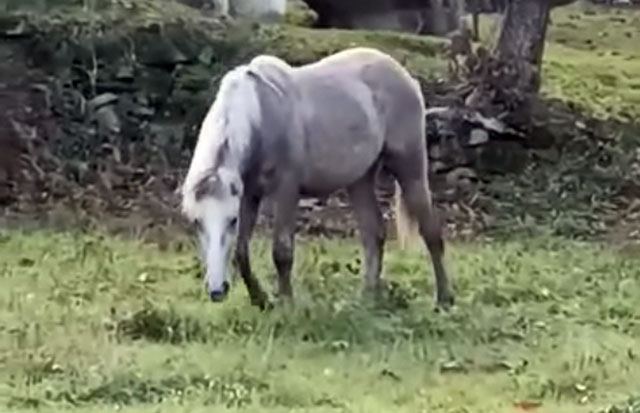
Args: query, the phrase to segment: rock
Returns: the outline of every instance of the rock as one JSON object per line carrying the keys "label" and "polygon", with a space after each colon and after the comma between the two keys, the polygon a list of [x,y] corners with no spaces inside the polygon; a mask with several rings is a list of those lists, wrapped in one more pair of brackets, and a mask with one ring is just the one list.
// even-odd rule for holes
{"label": "rock", "polygon": [[52,85],[51,96],[51,100],[52,110],[58,114],[73,120],[83,120],[86,114],[86,99],[78,90],[70,89],[65,85],[57,83]]}
{"label": "rock", "polygon": [[134,72],[135,74],[135,70],[133,66],[128,64],[121,64],[123,65],[119,65],[115,74],[115,79],[122,81],[132,81],[135,77]]}
{"label": "rock", "polygon": [[118,134],[121,130],[121,125],[120,120],[118,116],[115,111],[113,106],[103,106],[95,112],[95,118],[98,124],[98,133],[105,135]]}
{"label": "rock", "polygon": [[148,67],[141,67],[137,72],[134,84],[137,91],[145,95],[149,100],[151,104],[159,104],[166,101],[172,90],[174,81],[172,74],[168,71],[160,68]]}
{"label": "rock", "polygon": [[445,162],[440,161],[430,162],[430,168],[433,173],[440,173],[445,171],[448,169],[450,169]]}
{"label": "rock", "polygon": [[466,145],[470,146],[474,146],[481,145],[489,141],[489,134],[486,130],[478,128],[471,129],[470,138]]}
{"label": "rock", "polygon": [[184,90],[191,92],[198,92],[209,89],[211,87],[212,77],[211,69],[203,65],[186,65],[178,68],[175,74],[176,82],[175,86],[177,89]]}
{"label": "rock", "polygon": [[112,93],[104,93],[95,97],[88,102],[88,107],[90,111],[96,111],[103,106],[111,104],[117,102],[118,96]]}
{"label": "rock", "polygon": [[308,5],[301,0],[290,0],[288,3],[287,11],[285,15],[285,20],[287,24],[303,27],[313,27],[317,21],[318,17],[317,13],[308,7]]}
{"label": "rock", "polygon": [[478,170],[493,173],[516,173],[521,172],[526,165],[528,158],[528,154],[524,146],[519,143],[511,141],[490,141],[485,145],[478,147],[478,157],[476,164]]}
{"label": "rock", "polygon": [[531,154],[543,160],[554,163],[558,162],[561,158],[561,154],[557,148],[552,148],[548,149],[540,149],[530,150]]}
{"label": "rock", "polygon": [[466,167],[460,167],[454,169],[447,173],[446,178],[446,183],[449,188],[452,188],[461,193],[466,193],[470,192],[473,188],[473,184],[477,179],[478,177],[476,173],[473,169]]}
{"label": "rock", "polygon": [[106,66],[112,66],[125,57],[129,52],[130,45],[128,40],[122,36],[112,33],[106,33],[95,40],[95,53],[100,60],[104,62]]}
{"label": "rock", "polygon": [[134,41],[137,52],[137,56],[140,63],[149,66],[171,68],[180,63],[186,63],[190,60],[175,45],[156,24],[144,29],[139,29],[134,37]]}
{"label": "rock", "polygon": [[163,33],[180,55],[182,60],[178,63],[195,63],[204,49],[210,45],[210,39],[207,38],[196,32],[187,26],[175,24],[169,24],[164,26]]}
{"label": "rock", "polygon": [[438,160],[442,159],[443,155],[441,146],[437,144],[436,144],[429,146],[429,151],[428,155],[431,160]]}
{"label": "rock", "polygon": [[278,22],[283,20],[285,15],[287,4],[287,0],[229,0],[229,4],[230,14],[234,17],[253,19],[265,22]]}
{"label": "rock", "polygon": [[25,37],[31,35],[33,31],[31,27],[27,23],[24,19],[17,16],[4,16],[0,18],[0,37],[11,38]]}
{"label": "rock", "polygon": [[555,144],[557,139],[555,138],[561,133],[561,129],[552,124],[544,125],[533,124],[531,128],[530,136],[526,143],[528,148],[537,149],[547,149],[553,147]]}

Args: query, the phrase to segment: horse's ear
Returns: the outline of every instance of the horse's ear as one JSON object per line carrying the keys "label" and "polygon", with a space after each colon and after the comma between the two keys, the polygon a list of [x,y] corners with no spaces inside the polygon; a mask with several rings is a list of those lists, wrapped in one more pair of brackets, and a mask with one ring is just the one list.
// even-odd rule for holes
{"label": "horse's ear", "polygon": [[212,197],[216,198],[222,196],[224,189],[223,187],[224,185],[217,174],[209,174],[204,177],[195,185],[194,194],[196,201],[199,201],[206,197]]}

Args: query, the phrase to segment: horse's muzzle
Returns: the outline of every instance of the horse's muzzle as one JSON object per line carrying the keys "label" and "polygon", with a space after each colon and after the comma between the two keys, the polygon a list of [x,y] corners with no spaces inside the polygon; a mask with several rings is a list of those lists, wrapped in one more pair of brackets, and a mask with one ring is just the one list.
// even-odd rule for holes
{"label": "horse's muzzle", "polygon": [[220,290],[213,290],[209,292],[209,295],[212,302],[216,303],[223,302],[226,298],[228,294],[229,290],[229,284],[226,280],[222,284],[222,285]]}

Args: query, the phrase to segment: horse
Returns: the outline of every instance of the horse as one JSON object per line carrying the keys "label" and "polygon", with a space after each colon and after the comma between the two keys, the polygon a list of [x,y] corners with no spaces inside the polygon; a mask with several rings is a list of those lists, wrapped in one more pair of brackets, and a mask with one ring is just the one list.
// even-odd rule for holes
{"label": "horse", "polygon": [[395,181],[396,229],[401,240],[421,238],[430,255],[435,276],[437,308],[450,308],[455,302],[443,260],[445,247],[438,215],[432,203],[427,171],[428,165],[425,131],[425,103],[419,84],[398,61],[377,49],[354,46],[305,65],[293,66],[273,55],[261,54],[227,72],[221,79],[214,101],[202,121],[188,171],[181,186],[182,212],[198,234],[201,261],[206,265],[204,284],[211,302],[218,303],[225,301],[230,289],[229,263],[232,243],[236,243],[233,261],[246,287],[251,304],[264,308],[271,303],[251,269],[249,245],[262,199],[269,197],[274,206],[271,258],[277,272],[277,296],[293,303],[291,277],[295,245],[296,216],[299,200],[310,197],[322,198],[345,188],[356,219],[364,259],[363,292],[380,293],[383,251],[387,231],[374,189],[378,170],[389,170]]}

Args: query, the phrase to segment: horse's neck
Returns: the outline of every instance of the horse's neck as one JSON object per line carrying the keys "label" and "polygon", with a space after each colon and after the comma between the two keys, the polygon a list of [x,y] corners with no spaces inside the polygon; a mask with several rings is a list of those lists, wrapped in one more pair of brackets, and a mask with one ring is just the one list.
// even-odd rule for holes
{"label": "horse's neck", "polygon": [[252,136],[245,137],[241,136],[240,139],[247,139],[246,142],[241,142],[235,141],[238,137],[231,135],[229,143],[229,154],[225,158],[223,162],[224,166],[238,174],[240,176],[244,176],[250,168],[250,164],[253,157],[254,146],[252,140]]}
{"label": "horse's neck", "polygon": [[222,105],[219,109],[225,130],[220,131],[228,138],[228,153],[224,160],[225,166],[242,176],[247,172],[254,156],[255,145],[254,144],[253,124],[254,120],[253,112],[259,109],[259,99],[253,86],[247,83],[238,83],[235,89],[229,89],[227,94],[220,97],[220,104]]}

